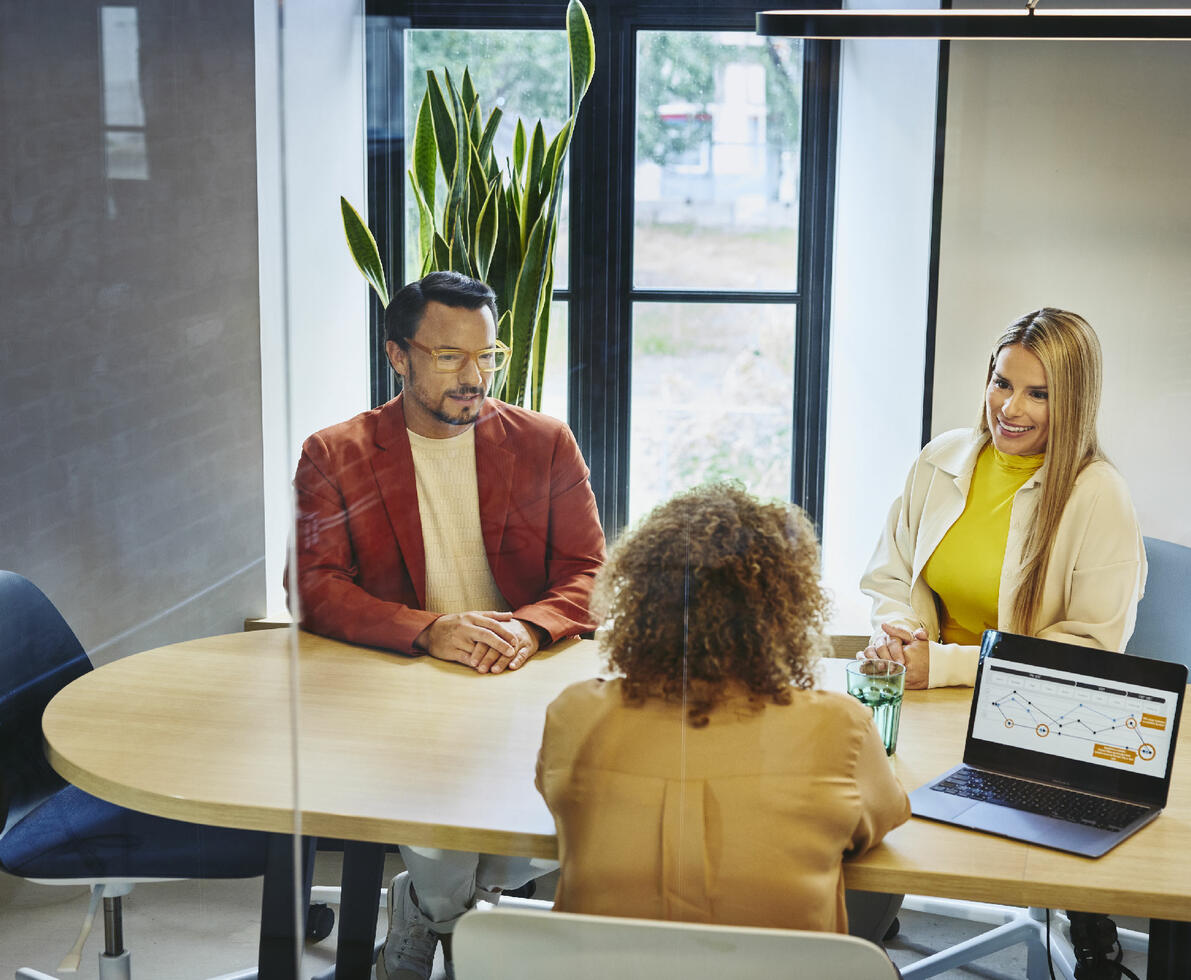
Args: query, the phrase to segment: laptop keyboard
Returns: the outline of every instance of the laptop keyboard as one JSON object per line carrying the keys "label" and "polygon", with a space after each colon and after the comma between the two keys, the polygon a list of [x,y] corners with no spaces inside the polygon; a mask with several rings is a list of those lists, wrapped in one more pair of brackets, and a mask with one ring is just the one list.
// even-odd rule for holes
{"label": "laptop keyboard", "polygon": [[1002,775],[965,768],[934,784],[931,788],[938,791],[1034,813],[1110,831],[1121,830],[1149,811],[1144,807]]}

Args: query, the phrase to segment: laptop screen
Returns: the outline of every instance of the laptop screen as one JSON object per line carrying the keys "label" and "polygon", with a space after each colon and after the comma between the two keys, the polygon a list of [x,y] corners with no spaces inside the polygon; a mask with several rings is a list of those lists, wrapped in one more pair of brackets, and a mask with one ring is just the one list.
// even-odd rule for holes
{"label": "laptop screen", "polygon": [[1164,806],[1187,675],[1184,666],[995,631],[985,632],[965,754],[965,763],[1150,805]]}

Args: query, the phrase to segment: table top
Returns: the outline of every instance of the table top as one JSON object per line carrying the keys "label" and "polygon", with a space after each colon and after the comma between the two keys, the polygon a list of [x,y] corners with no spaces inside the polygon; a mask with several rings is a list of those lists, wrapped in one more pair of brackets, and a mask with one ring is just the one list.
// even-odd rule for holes
{"label": "table top", "polygon": [[[407,658],[291,630],[280,629],[213,637],[168,646],[116,661],[77,679],[50,702],[43,723],[51,764],[68,779],[94,795],[161,816],[222,825],[347,839],[550,857],[557,853],[552,819],[532,782],[546,705],[569,683],[599,674],[599,659],[593,641],[569,641],[541,653],[521,671],[488,676],[429,658]],[[1100,859],[1088,859],[914,818],[872,851],[845,866],[849,887],[1191,920],[1191,736],[1183,725],[1169,806],[1160,818]],[[894,769],[909,790],[960,762],[971,690],[907,691]],[[842,660],[823,664],[823,686],[843,690]]]}

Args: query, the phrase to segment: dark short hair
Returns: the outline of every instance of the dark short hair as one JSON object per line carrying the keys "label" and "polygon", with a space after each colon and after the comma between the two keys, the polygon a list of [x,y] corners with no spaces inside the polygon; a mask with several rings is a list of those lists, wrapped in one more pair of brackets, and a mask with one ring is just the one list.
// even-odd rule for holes
{"label": "dark short hair", "polygon": [[407,341],[415,335],[429,302],[437,302],[450,307],[474,310],[487,306],[495,324],[498,319],[494,292],[489,286],[477,280],[453,271],[437,271],[406,285],[392,297],[384,316],[386,341],[392,341],[407,350]]}

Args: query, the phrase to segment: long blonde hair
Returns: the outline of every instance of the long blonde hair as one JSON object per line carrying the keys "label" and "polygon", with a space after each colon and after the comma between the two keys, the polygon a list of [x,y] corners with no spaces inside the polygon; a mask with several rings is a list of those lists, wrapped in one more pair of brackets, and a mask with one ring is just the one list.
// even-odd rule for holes
{"label": "long blonde hair", "polygon": [[[1013,603],[1011,630],[1031,634],[1040,603],[1051,550],[1065,506],[1078,476],[1089,463],[1104,458],[1098,442],[1097,424],[1102,382],[1102,356],[1098,338],[1088,323],[1075,313],[1053,308],[1043,308],[1026,315],[1010,325],[997,341],[990,357],[985,389],[990,382],[996,360],[1002,348],[1019,344],[1038,358],[1046,372],[1049,410],[1049,430],[1041,498],[1022,553],[1022,580]],[[983,403],[978,431],[990,434]]]}

